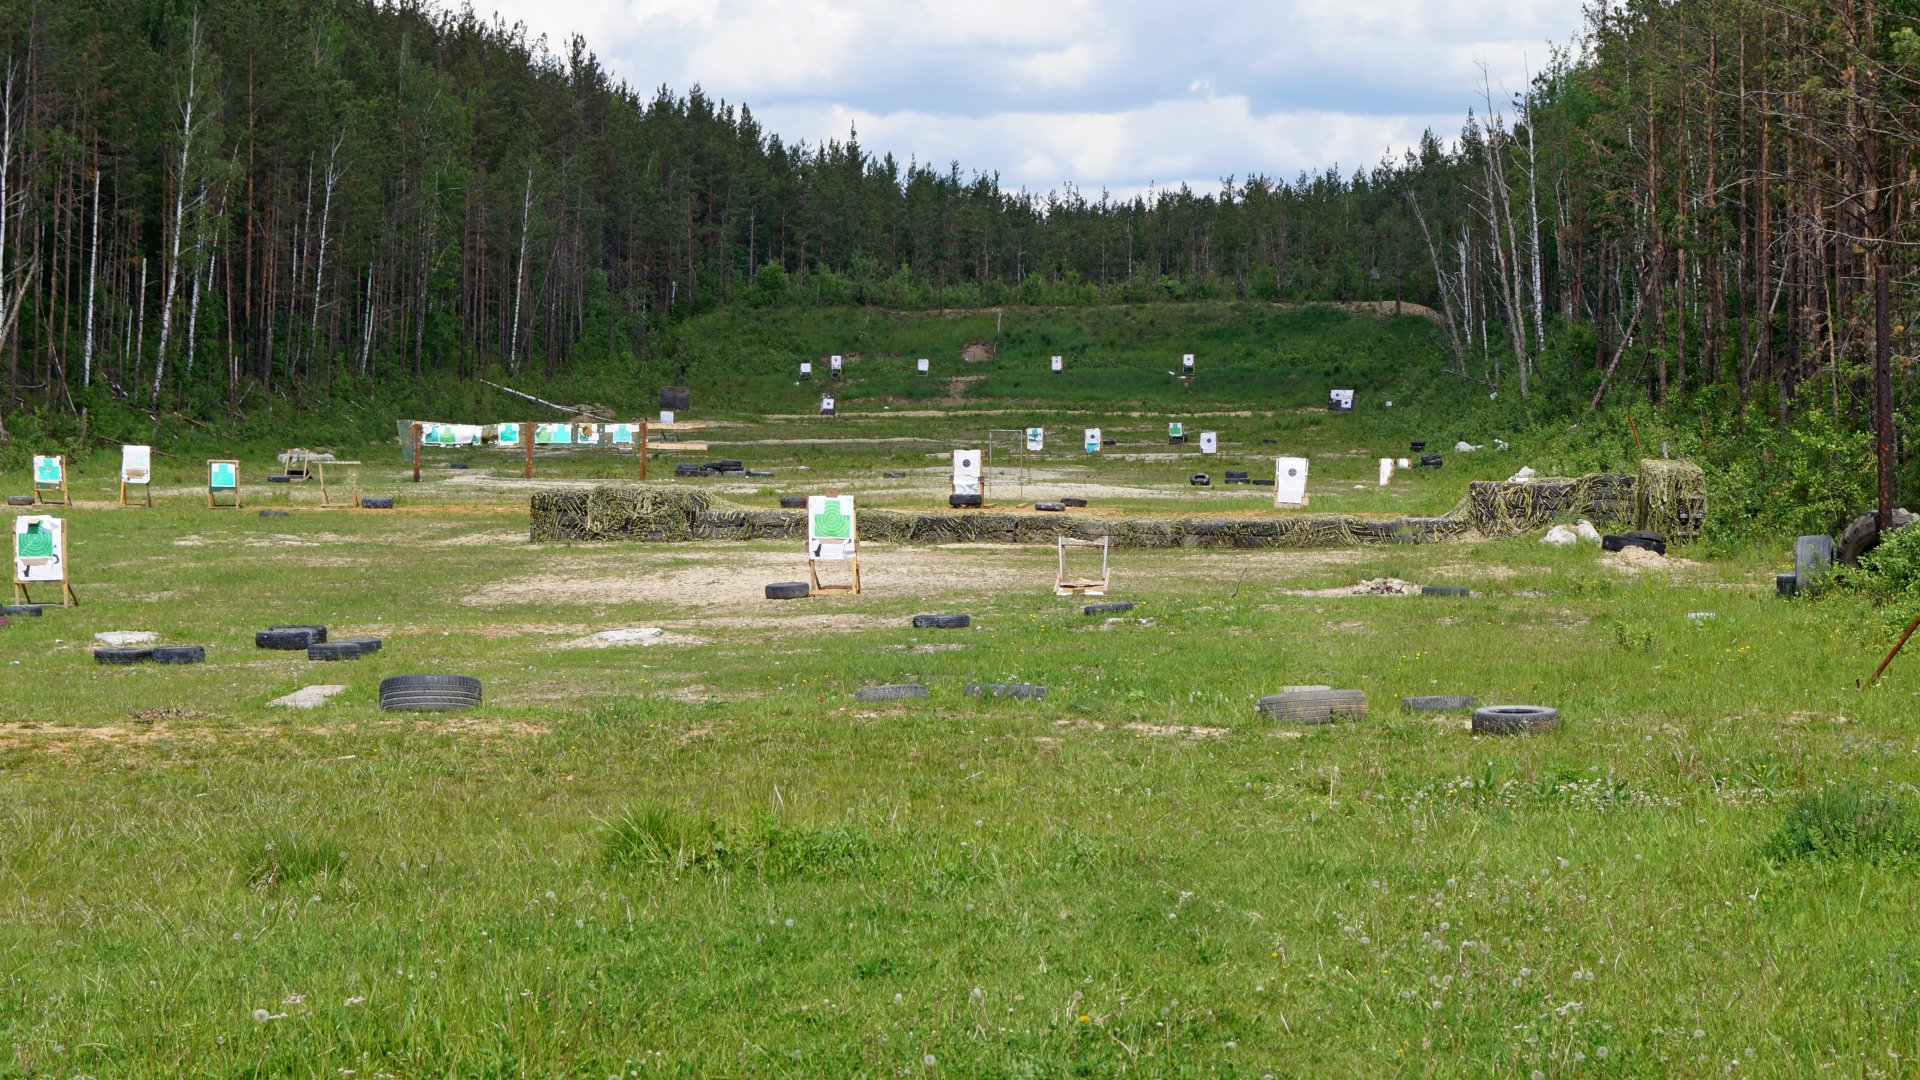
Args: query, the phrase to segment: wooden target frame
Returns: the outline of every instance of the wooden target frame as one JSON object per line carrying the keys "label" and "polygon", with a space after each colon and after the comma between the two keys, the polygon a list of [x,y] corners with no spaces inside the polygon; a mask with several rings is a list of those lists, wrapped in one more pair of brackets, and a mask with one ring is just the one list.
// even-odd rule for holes
{"label": "wooden target frame", "polygon": [[[1104,596],[1110,584],[1110,538],[1104,536],[1095,541],[1068,537],[1057,537],[1057,572],[1055,586],[1055,596]],[[1066,562],[1068,549],[1101,549],[1101,570],[1098,579],[1068,578]]]}
{"label": "wooden target frame", "polygon": [[[226,508],[241,509],[243,502],[239,461],[234,459],[209,459],[207,463],[208,468],[207,482],[207,508]],[[233,502],[227,503],[218,501],[217,492],[227,490],[214,488],[212,480],[212,466],[223,464],[232,465],[234,483],[232,488]]]}
{"label": "wooden target frame", "polygon": [[[33,481],[33,495],[36,505],[48,505],[71,506],[71,500],[68,476],[68,464],[63,455],[35,455],[35,459],[47,459],[58,463],[59,473],[59,480],[57,484],[43,483],[36,474]],[[56,490],[59,494],[59,501],[55,502],[51,496]]]}
{"label": "wooden target frame", "polygon": [[[58,543],[53,554],[60,566],[61,576],[58,583],[61,598],[59,602],[60,607],[78,606],[79,602],[72,583],[73,578],[66,539],[65,519],[50,519],[58,522],[60,527],[57,533]],[[12,557],[18,554],[17,550],[9,555],[14,570],[10,575],[13,585],[13,599],[15,604],[33,604],[28,587],[34,584],[54,584],[45,580],[29,581],[21,575],[19,565]],[[17,540],[11,538],[19,534],[9,530],[9,544],[18,544]],[[17,521],[30,516],[22,515]],[[41,517],[45,515],[31,515]]]}

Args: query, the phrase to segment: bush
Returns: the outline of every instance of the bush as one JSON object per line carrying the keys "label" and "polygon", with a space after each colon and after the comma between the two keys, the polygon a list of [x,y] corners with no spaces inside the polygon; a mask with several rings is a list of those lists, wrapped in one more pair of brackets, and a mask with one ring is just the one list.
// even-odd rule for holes
{"label": "bush", "polygon": [[1880,601],[1903,601],[1920,602],[1920,528],[1908,527],[1885,532],[1879,545],[1861,557],[1859,567],[1837,567],[1836,579],[1841,585],[1867,594]]}
{"label": "bush", "polygon": [[714,871],[728,864],[734,852],[724,828],[715,819],[665,807],[649,806],[630,810],[610,826],[603,847],[604,858],[611,866],[661,873],[676,879],[695,870]]}
{"label": "bush", "polygon": [[257,845],[249,861],[248,881],[252,887],[264,890],[287,886],[318,875],[337,875],[345,866],[345,856],[340,846],[331,837],[305,837],[284,832]]}
{"label": "bush", "polygon": [[1789,808],[1785,819],[1767,840],[1763,854],[1771,861],[1858,859],[1875,863],[1899,861],[1920,854],[1920,830],[1916,830],[1910,803],[1900,796],[1867,788],[1851,781],[1799,796]]}

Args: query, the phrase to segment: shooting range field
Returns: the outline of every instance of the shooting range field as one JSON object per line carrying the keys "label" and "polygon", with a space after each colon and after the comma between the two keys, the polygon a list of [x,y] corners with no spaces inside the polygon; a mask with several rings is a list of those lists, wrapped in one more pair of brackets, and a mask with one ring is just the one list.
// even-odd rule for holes
{"label": "shooting range field", "polygon": [[[812,415],[819,375],[787,415],[700,415],[707,451],[654,458],[653,484],[770,512],[784,496],[852,494],[860,510],[860,594],[768,601],[766,584],[807,578],[802,540],[530,543],[531,495],[634,482],[631,452],[540,450],[527,480],[520,449],[432,449],[416,485],[397,444],[331,447],[392,510],[319,509],[316,485],[269,484],[270,454],[240,452],[243,510],[207,510],[205,456],[154,460],[153,507],[119,508],[118,449],[70,462],[71,507],[17,508],[64,519],[80,605],[0,627],[0,865],[11,884],[0,936],[13,992],[0,1021],[22,1075],[1112,1075],[1649,1075],[1792,1074],[1914,1050],[1914,826],[1844,783],[1910,791],[1920,777],[1911,657],[1858,691],[1888,645],[1883,616],[1846,594],[1807,603],[1774,596],[1775,552],[1544,546],[1538,538],[1300,549],[1114,548],[1104,597],[1056,597],[1053,544],[912,544],[874,538],[881,510],[948,511],[954,449],[992,447],[983,514],[1084,497],[1068,518],[1274,517],[1272,488],[1222,483],[1229,467],[1270,481],[1276,455],[1311,459],[1311,511],[1375,519],[1447,513],[1479,481],[1553,463],[1489,449],[1414,469],[1379,485],[1381,455],[1407,456],[1407,432],[1380,419],[1317,408],[933,406],[844,402],[837,418]],[[446,714],[381,711],[381,678],[416,673],[470,674],[485,686],[480,706]],[[1474,733],[1469,710],[1413,711],[1401,699],[1436,694],[1559,709],[1559,728],[1511,737]],[[275,624],[325,624],[333,638],[380,637],[382,650],[336,664],[254,645]],[[99,665],[91,636],[116,629],[206,646],[205,663]],[[1295,685],[1363,691],[1366,715],[1305,724],[1255,703]],[[673,464],[722,457],[774,476],[674,478]],[[1170,419],[1219,435],[1218,454],[1166,443]],[[346,688],[312,710],[268,704],[313,684]],[[1019,489],[1023,428],[1047,429]],[[914,628],[929,613],[969,615],[964,628]],[[1093,456],[1080,443],[1089,426],[1113,441]]]}

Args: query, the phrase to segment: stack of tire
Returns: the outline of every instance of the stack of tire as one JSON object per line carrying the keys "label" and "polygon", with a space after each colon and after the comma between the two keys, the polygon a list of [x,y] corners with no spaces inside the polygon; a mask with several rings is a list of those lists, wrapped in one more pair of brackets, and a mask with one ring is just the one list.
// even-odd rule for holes
{"label": "stack of tire", "polygon": [[161,646],[105,647],[96,648],[93,653],[96,664],[123,666],[150,662],[173,665],[197,664],[206,660],[204,646]]}

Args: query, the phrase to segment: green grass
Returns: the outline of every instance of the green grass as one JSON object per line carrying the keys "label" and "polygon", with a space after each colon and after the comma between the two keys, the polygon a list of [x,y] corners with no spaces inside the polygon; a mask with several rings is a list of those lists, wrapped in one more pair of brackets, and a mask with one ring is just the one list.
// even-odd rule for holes
{"label": "green grass", "polygon": [[[1789,604],[1771,596],[1778,547],[1634,575],[1590,549],[1552,550],[1530,540],[1333,552],[1117,551],[1114,596],[1140,606],[1111,622],[1050,596],[1051,550],[866,546],[862,597],[768,604],[759,586],[805,575],[798,544],[529,546],[523,484],[456,476],[447,459],[512,471],[483,450],[435,456],[415,487],[389,447],[360,447],[369,492],[400,497],[393,513],[309,512],[313,490],[249,487],[249,511],[206,511],[189,488],[193,465],[163,460],[158,508],[113,509],[108,458],[81,461],[70,525],[80,606],[0,630],[0,1076],[1188,1075],[1898,1075],[1920,1047],[1910,803],[1920,774],[1912,660],[1858,690],[1886,646],[1877,612],[1852,595]],[[1143,451],[1164,452],[1164,413],[1095,404],[901,418],[874,401],[840,420],[763,420],[710,429],[715,451],[776,469],[776,479],[721,487],[758,506],[783,493],[844,485],[870,504],[936,505],[944,450],[1031,415],[1069,432],[1091,416]],[[1218,421],[1236,465],[1299,446],[1315,456],[1314,508],[1409,514],[1451,506],[1470,476],[1505,475],[1526,453],[1449,456],[1448,468],[1371,487],[1372,460],[1419,427],[1261,406]],[[1084,460],[1070,436],[1042,465],[1055,485],[1127,488],[1094,510],[1184,514],[1259,507],[1264,495],[1184,487],[1195,457]],[[1497,740],[1396,709],[1399,696],[1454,692],[1561,708],[1561,731]],[[1317,729],[1277,729],[1252,708],[1255,697],[1300,682],[1366,690],[1370,717]],[[454,671],[483,679],[487,704],[468,715],[381,714],[380,677]],[[252,630],[303,621],[386,639],[381,653],[334,665],[252,647]],[[210,650],[200,667],[96,667],[87,638],[105,629],[144,629]],[[1300,596],[1378,576],[1473,587],[1467,599]],[[582,454],[541,457],[540,482],[625,475],[632,460]],[[600,628],[666,627],[676,643],[605,650],[562,647]],[[348,685],[332,705],[297,713],[266,702],[311,682]],[[930,686],[926,700],[860,705],[852,690],[902,680]],[[968,698],[964,683],[1044,683],[1043,702]],[[911,630],[919,611],[970,611],[967,631]],[[296,506],[291,518],[259,519],[254,505]],[[883,488],[878,471],[905,465],[915,476]]]}

